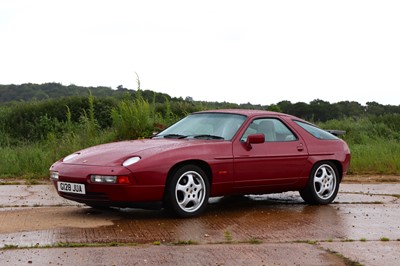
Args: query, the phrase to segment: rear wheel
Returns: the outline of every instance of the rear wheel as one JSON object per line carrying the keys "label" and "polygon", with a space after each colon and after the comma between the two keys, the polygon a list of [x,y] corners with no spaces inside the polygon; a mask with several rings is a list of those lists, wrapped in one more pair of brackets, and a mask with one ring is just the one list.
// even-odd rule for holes
{"label": "rear wheel", "polygon": [[167,188],[166,200],[166,204],[178,217],[190,217],[195,216],[203,212],[207,205],[209,196],[209,181],[204,171],[198,165],[185,165],[177,170],[173,175]]}
{"label": "rear wheel", "polygon": [[333,163],[329,162],[322,162],[315,164],[310,174],[309,180],[306,187],[299,191],[301,196],[306,203],[313,204],[329,204],[335,199],[338,192],[339,186],[339,177],[338,172],[336,167]]}

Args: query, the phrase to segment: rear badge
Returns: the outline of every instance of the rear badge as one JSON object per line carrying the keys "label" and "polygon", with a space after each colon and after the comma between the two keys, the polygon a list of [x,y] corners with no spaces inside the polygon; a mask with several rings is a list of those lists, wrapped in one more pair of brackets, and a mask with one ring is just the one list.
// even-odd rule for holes
{"label": "rear badge", "polygon": [[88,161],[89,160],[86,160],[82,161],[82,163],[87,163]]}

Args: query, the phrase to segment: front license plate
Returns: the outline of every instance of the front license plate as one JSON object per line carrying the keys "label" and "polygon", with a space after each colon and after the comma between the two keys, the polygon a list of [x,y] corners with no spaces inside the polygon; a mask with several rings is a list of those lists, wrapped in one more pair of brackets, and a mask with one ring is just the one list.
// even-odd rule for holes
{"label": "front license plate", "polygon": [[63,182],[59,182],[57,183],[58,189],[58,191],[70,193],[83,194],[85,194],[85,185],[83,184],[73,183]]}

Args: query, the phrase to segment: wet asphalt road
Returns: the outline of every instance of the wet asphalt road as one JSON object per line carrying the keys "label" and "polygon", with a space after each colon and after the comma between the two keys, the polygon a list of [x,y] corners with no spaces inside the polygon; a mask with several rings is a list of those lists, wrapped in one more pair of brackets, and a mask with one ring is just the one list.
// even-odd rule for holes
{"label": "wet asphalt road", "polygon": [[59,198],[51,185],[21,186],[0,186],[0,265],[152,265],[156,264],[177,265],[350,265],[355,262],[365,265],[399,265],[400,257],[400,184],[342,184],[339,194],[334,204],[326,206],[309,206],[304,204],[296,192],[255,196],[217,198],[211,199],[208,210],[200,217],[189,219],[175,219],[165,212],[133,209],[119,209],[97,210]]}

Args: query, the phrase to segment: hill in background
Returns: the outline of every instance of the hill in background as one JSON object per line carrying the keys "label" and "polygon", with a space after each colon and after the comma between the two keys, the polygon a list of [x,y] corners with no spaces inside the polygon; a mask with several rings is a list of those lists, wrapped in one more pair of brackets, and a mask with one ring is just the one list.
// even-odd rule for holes
{"label": "hill in background", "polygon": [[[260,109],[283,112],[297,116],[307,120],[316,121],[326,121],[334,119],[341,119],[347,117],[351,117],[356,118],[371,115],[400,114],[400,106],[387,105],[383,105],[376,102],[367,102],[365,106],[353,101],[344,101],[336,103],[332,103],[318,99],[314,100],[309,103],[300,102],[294,103],[287,101],[282,101],[278,103],[267,106],[259,105],[254,105],[250,103],[244,104],[239,104],[223,102],[216,102],[194,101],[191,97],[181,98],[173,98],[169,95],[148,90],[141,90],[142,97],[148,101],[161,104],[167,101],[195,105],[199,109],[243,108],[246,109]],[[74,85],[70,85],[66,86],[59,83],[49,83],[39,84],[28,83],[19,85],[0,85],[0,106],[12,102],[22,102],[37,101],[70,97],[87,97],[90,92],[93,96],[101,98],[110,97],[116,99],[121,99],[129,95],[135,95],[136,91],[125,88],[121,85],[115,90],[109,87],[86,87]]]}

